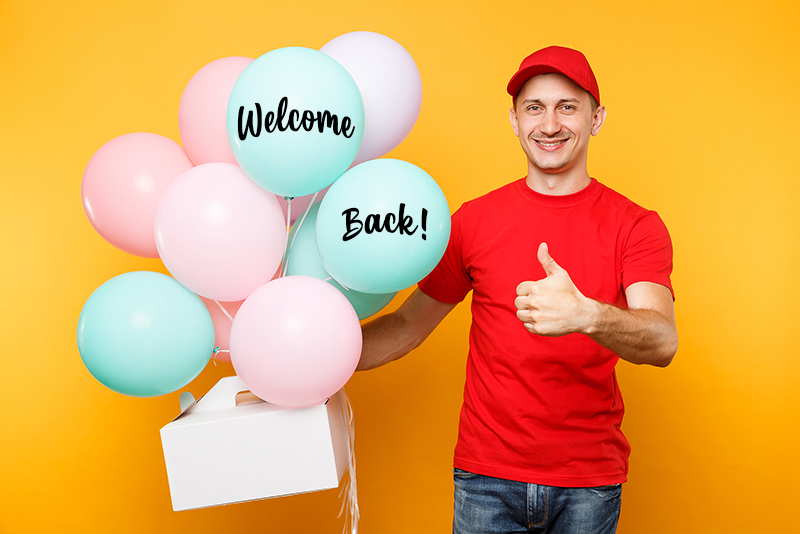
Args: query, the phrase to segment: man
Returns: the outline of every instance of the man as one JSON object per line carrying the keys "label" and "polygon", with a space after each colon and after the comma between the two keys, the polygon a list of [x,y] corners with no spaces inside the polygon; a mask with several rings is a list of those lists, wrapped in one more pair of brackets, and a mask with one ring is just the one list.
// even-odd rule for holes
{"label": "man", "polygon": [[441,262],[397,311],[365,325],[360,369],[370,369],[400,358],[422,342],[457,303],[473,290],[472,319],[464,396],[454,461],[455,505],[453,531],[458,534],[496,532],[615,533],[630,448],[620,429],[624,409],[614,370],[618,357],[637,364],[669,365],[678,347],[671,286],[672,250],[668,232],[656,213],[642,208],[587,175],[587,150],[590,137],[599,133],[606,115],[595,76],[584,55],[569,48],[548,47],[526,57],[507,86],[513,101],[509,120],[527,158],[528,176],[464,204],[454,215],[449,246]]}

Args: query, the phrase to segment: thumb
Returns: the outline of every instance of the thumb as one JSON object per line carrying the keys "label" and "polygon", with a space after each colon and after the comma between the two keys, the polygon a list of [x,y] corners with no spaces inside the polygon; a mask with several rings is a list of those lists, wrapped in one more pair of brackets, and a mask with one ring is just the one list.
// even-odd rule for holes
{"label": "thumb", "polygon": [[550,255],[547,244],[542,241],[537,252],[537,257],[545,272],[546,276],[551,276],[563,270]]}

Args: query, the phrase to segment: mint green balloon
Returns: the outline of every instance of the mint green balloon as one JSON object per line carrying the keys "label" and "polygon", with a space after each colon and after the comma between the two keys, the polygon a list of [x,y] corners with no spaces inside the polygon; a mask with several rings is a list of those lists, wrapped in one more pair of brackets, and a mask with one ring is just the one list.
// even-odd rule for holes
{"label": "mint green balloon", "polygon": [[346,289],[329,275],[324,267],[318,253],[315,235],[316,220],[320,205],[319,202],[312,205],[305,219],[299,217],[291,230],[289,237],[290,248],[287,257],[287,275],[302,275],[309,276],[326,281],[341,291],[354,308],[360,320],[370,317],[385,307],[395,296],[396,292],[385,294],[370,294]]}
{"label": "mint green balloon", "polygon": [[268,52],[251,63],[238,78],[229,97],[227,112],[227,131],[232,150],[239,165],[250,178],[266,190],[283,197],[296,197],[311,194],[328,186],[350,167],[358,152],[364,133],[365,119],[364,104],[356,82],[343,66],[326,54],[309,48],[287,47]]}
{"label": "mint green balloon", "polygon": [[105,386],[119,393],[139,397],[152,397],[176,391],[192,381],[205,367],[212,355],[215,339],[213,321],[205,305],[200,298],[171,277],[159,273],[141,271],[122,274],[107,281],[94,291],[83,306],[78,322],[77,337],[78,349],[85,365],[92,375]]}
{"label": "mint green balloon", "polygon": [[316,221],[316,237],[319,254],[325,269],[343,286],[366,293],[385,293],[402,290],[415,284],[432,271],[444,254],[450,237],[451,219],[448,203],[443,193],[434,179],[423,170],[408,162],[388,158],[367,161],[350,169],[330,187],[322,201]]}

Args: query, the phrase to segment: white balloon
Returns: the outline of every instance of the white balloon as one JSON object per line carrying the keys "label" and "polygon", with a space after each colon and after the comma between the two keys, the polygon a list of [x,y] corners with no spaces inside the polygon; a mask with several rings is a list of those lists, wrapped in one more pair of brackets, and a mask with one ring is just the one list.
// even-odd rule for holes
{"label": "white balloon", "polygon": [[355,80],[362,95],[365,109],[365,129],[362,143],[353,165],[383,156],[395,148],[408,136],[418,117],[422,101],[422,81],[416,64],[408,52],[398,43],[390,38],[376,32],[360,31],[345,34],[335,38],[323,46],[320,50],[342,64]]}

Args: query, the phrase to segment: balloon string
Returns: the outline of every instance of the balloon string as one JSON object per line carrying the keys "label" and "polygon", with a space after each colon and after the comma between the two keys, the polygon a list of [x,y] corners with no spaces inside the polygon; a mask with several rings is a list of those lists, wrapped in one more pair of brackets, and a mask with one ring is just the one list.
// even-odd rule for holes
{"label": "balloon string", "polygon": [[349,437],[348,445],[349,449],[349,458],[348,462],[349,478],[348,483],[340,489],[339,497],[341,498],[344,492],[347,491],[347,498],[343,501],[338,517],[345,513],[345,523],[343,527],[343,534],[347,533],[347,517],[350,516],[350,530],[351,534],[357,534],[360,515],[358,506],[356,476],[356,468],[354,444],[355,437],[353,407],[350,400],[343,387],[340,391],[340,407],[344,421],[347,424]]}
{"label": "balloon string", "polygon": [[215,300],[214,301],[227,318],[231,320],[231,321],[235,320],[233,318],[227,310],[223,307],[219,301]]}
{"label": "balloon string", "polygon": [[217,353],[224,352],[230,353],[230,349],[220,349],[220,347],[219,346],[215,346],[215,347],[212,351],[212,358],[211,358],[214,363],[215,367],[217,365],[216,360]]}
{"label": "balloon string", "polygon": [[289,196],[283,198],[287,201],[288,206],[287,208],[286,231],[286,236],[285,243],[284,252],[281,263],[283,267],[280,273],[280,277],[285,276],[286,268],[286,263],[288,255],[288,246],[290,229],[291,217],[291,207],[292,201],[294,197],[287,197]]}
{"label": "balloon string", "polygon": [[[282,276],[285,276],[288,269],[288,264],[289,252],[292,246],[303,223],[311,209],[320,191],[316,191],[313,195],[308,205],[299,221],[297,225],[297,230],[292,238],[291,243],[288,243],[284,259],[284,266]],[[288,234],[287,236],[287,242],[288,240]]]}

